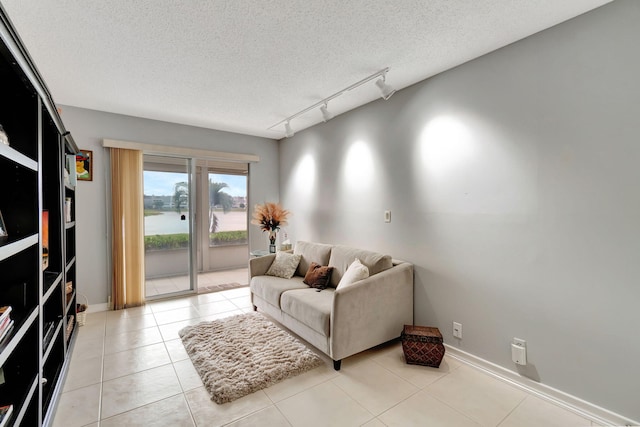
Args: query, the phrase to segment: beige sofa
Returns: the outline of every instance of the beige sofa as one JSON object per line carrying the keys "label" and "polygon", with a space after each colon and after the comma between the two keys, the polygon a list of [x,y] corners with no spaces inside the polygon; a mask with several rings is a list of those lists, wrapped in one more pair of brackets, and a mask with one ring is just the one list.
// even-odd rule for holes
{"label": "beige sofa", "polygon": [[[296,271],[290,279],[265,275],[275,258],[274,254],[250,259],[249,266],[251,297],[254,310],[260,309],[297,334],[333,359],[335,369],[339,370],[342,359],[398,337],[405,324],[413,324],[413,264],[393,259],[389,256],[345,246],[303,242],[297,242],[293,253],[302,255]],[[311,262],[334,267],[328,288],[320,292],[302,282]],[[357,258],[368,268],[370,276],[339,289],[335,289],[349,266]]]}

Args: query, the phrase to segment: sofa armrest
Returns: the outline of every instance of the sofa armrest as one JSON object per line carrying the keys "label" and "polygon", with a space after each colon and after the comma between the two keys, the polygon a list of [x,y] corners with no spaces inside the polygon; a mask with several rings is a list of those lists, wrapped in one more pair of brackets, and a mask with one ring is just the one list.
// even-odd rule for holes
{"label": "sofa armrest", "polygon": [[402,262],[393,267],[335,292],[330,323],[331,357],[335,360],[339,360],[390,340],[399,337],[405,324],[413,324],[413,264]]}
{"label": "sofa armrest", "polygon": [[275,258],[275,254],[271,254],[262,256],[249,259],[249,277],[250,279],[256,276],[260,276],[265,275]]}

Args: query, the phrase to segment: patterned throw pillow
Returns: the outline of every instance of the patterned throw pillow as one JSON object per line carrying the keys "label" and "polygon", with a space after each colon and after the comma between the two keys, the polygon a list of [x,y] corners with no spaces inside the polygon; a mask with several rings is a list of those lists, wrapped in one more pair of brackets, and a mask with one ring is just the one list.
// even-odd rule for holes
{"label": "patterned throw pillow", "polygon": [[338,284],[336,290],[347,287],[356,282],[365,279],[369,277],[369,271],[368,267],[362,264],[360,260],[356,258],[349,267]]}
{"label": "patterned throw pillow", "polygon": [[268,270],[265,274],[267,275],[279,277],[289,279],[293,276],[301,259],[301,255],[297,255],[289,253],[283,252],[277,252],[275,258],[275,259]]}
{"label": "patterned throw pillow", "polygon": [[328,286],[330,278],[334,268],[329,266],[322,266],[312,261],[311,264],[304,278],[303,282],[313,288],[322,289],[326,289]]}

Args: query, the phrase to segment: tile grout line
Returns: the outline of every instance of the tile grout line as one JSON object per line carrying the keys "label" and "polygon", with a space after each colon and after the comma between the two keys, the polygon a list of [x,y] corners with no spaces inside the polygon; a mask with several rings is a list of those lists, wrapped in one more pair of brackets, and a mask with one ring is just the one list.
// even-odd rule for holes
{"label": "tile grout line", "polygon": [[[286,400],[305,392],[311,389],[331,381],[336,377],[332,377],[306,388],[297,392],[278,401],[273,401],[269,395],[265,392],[269,398],[273,403],[276,407],[278,403],[281,403]],[[311,371],[313,370],[309,371],[307,372],[313,372]],[[293,378],[295,377],[290,377]]]}
{"label": "tile grout line", "polygon": [[496,424],[496,427],[498,427],[506,421],[509,416],[513,413],[527,400],[530,395],[527,393],[523,399],[510,411]]}
{"label": "tile grout line", "polygon": [[[184,395],[184,390],[176,371],[163,338],[161,334],[162,342],[147,344],[113,353],[108,355],[104,354],[106,350],[106,314],[105,316],[105,335],[104,337],[105,341],[103,347],[103,369],[101,385],[100,413],[98,422],[100,423],[105,420],[125,414],[141,408],[148,405],[156,403],[169,398],[181,395],[186,399]],[[169,363],[141,370],[117,377],[112,378],[106,381],[115,380],[146,371],[171,364],[179,384],[180,384],[181,393],[177,393],[173,395],[165,397],[155,401],[149,402],[120,413],[115,414],[107,418],[102,419],[102,389],[105,382],[104,377],[104,360],[106,356],[112,355],[128,351],[136,350],[154,345],[162,344],[169,357]],[[154,321],[157,323],[154,327],[158,328],[157,321],[154,314]],[[127,331],[126,330],[125,334],[129,332],[135,332],[140,330]],[[125,317],[126,322],[132,319],[131,318]],[[140,329],[141,330],[147,329],[151,329],[151,327]],[[191,417],[193,417],[190,410]]]}
{"label": "tile grout line", "polygon": [[366,412],[372,416],[372,418],[367,421],[367,423],[371,421],[376,418],[378,417],[368,409],[357,399],[349,393],[342,387],[340,387],[340,385],[332,381],[336,379],[337,378],[333,378],[329,381],[331,381],[333,385],[342,391],[348,397],[352,400]]}
{"label": "tile grout line", "polygon": [[103,343],[102,348],[101,369],[100,394],[100,398],[98,404],[98,424],[102,419],[103,401],[104,391],[103,387],[104,385],[104,379],[105,375],[104,371],[105,365],[106,340],[107,320],[107,316],[105,312],[104,320]]}
{"label": "tile grout line", "polygon": [[[136,317],[141,317],[151,313],[155,325],[139,329],[125,330],[112,335],[108,335],[107,331],[110,318],[107,311],[98,315],[103,318],[97,321],[101,324],[96,330],[96,335],[101,342],[102,349],[99,355],[100,360],[99,397],[97,400],[97,422],[103,421],[105,372],[106,367],[105,362],[107,356],[113,355],[127,351],[133,351],[162,343],[164,350],[170,359],[168,363],[121,376],[113,378],[113,380],[137,373],[150,370],[171,363],[173,371],[180,385],[181,392],[170,397],[181,395],[186,399],[184,387],[176,370],[175,363],[171,358],[165,339],[160,330],[160,326],[157,322],[156,313],[152,310],[148,313],[143,313]],[[107,340],[110,336],[125,335],[142,331],[146,329],[151,329],[152,327],[157,329],[160,336],[160,341],[156,343],[145,344],[111,353],[107,354]],[[116,319],[120,323],[130,322],[132,318],[126,316]],[[133,408],[122,413],[113,415],[117,416],[134,410],[138,408]],[[203,317],[195,305],[191,304],[201,316],[199,318]],[[220,295],[226,300],[233,303],[230,299],[223,295]],[[190,416],[193,422],[193,414],[189,406]],[[139,408],[155,402],[155,401],[137,407]],[[74,351],[78,351],[78,347],[74,347]],[[81,339],[84,343],[84,333]],[[93,315],[90,317],[99,317]],[[194,319],[185,319],[189,321]],[[88,426],[93,424],[92,421]]]}
{"label": "tile grout line", "polygon": [[[194,426],[197,426],[189,400],[187,399],[186,392],[178,374],[177,370],[175,366],[175,363],[171,357],[171,354],[167,346],[167,341],[161,333],[162,342],[168,355],[171,362],[172,368],[177,379],[179,384],[182,391],[181,395],[188,408],[189,414],[190,419]],[[178,334],[178,339],[182,340],[181,339]]]}
{"label": "tile grout line", "polygon": [[448,403],[439,398],[428,391],[427,390],[427,395],[442,404],[449,408],[453,411],[469,420],[470,420],[474,423],[479,425],[483,424],[479,421],[475,419],[458,409],[452,406]]}
{"label": "tile grout line", "polygon": [[[442,376],[426,386],[423,390],[430,397],[434,399],[449,408],[453,411],[479,425],[482,425],[481,422],[471,417],[457,408],[439,398],[435,395],[428,389],[435,384],[442,380],[453,372],[452,370],[446,374]],[[461,365],[454,369],[454,371],[458,369]]]}

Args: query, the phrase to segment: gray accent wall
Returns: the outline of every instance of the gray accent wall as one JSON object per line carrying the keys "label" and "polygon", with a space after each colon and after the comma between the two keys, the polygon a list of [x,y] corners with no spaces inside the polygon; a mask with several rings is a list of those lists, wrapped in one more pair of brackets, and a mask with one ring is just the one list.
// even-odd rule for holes
{"label": "gray accent wall", "polygon": [[[415,323],[440,327],[447,344],[627,417],[640,421],[640,309],[640,46],[640,1],[618,0],[603,7],[402,90],[387,101],[379,100],[280,141],[280,194],[283,205],[294,213],[287,230],[291,239],[346,244],[387,253],[415,264]],[[529,366],[520,370],[511,360],[510,343],[514,336],[527,341]],[[463,340],[452,338],[452,321],[463,323]],[[383,222],[383,210],[391,210],[391,223]],[[393,85],[393,68],[386,79]],[[370,64],[374,70],[389,64]]]}
{"label": "gray accent wall", "polygon": [[[267,200],[279,200],[278,179],[278,143],[274,140],[158,121],[66,106],[62,106],[62,117],[66,127],[72,134],[80,149],[94,151],[93,181],[79,181],[77,187],[76,225],[77,241],[77,271],[78,291],[88,297],[90,305],[106,303],[111,292],[110,277],[110,223],[110,192],[109,181],[110,157],[107,149],[101,146],[104,138],[145,143],[239,153],[254,154],[260,157],[260,161],[250,166],[249,204],[261,203]],[[256,227],[249,227],[250,248],[267,249],[266,239]]]}

